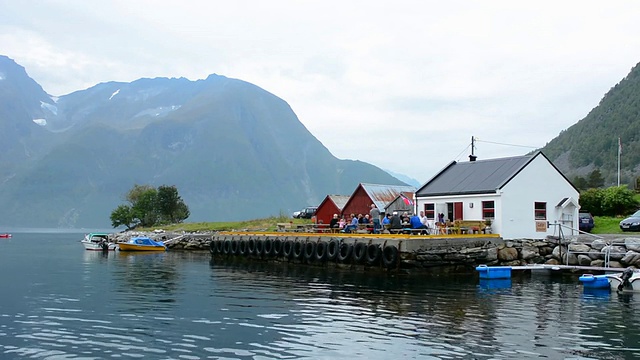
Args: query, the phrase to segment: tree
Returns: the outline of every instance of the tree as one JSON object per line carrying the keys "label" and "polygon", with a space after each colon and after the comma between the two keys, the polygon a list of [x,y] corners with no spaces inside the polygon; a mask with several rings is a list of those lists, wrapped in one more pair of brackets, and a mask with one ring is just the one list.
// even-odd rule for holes
{"label": "tree", "polygon": [[145,227],[150,227],[165,223],[179,223],[189,217],[190,213],[189,209],[180,196],[176,187],[164,185],[158,187],[157,189],[149,185],[141,185],[135,184],[131,190],[125,195],[125,199],[129,202],[129,205],[119,205],[111,214],[112,227],[116,227],[124,225],[129,229],[139,225]]}
{"label": "tree", "polygon": [[588,185],[586,179],[580,176],[576,176],[573,181],[574,186],[578,189],[580,190],[584,190],[588,189]]}
{"label": "tree", "polygon": [[129,205],[123,205],[120,205],[111,213],[110,218],[112,225],[115,228],[123,225],[129,230],[133,228],[136,223],[134,219],[133,211]]}
{"label": "tree", "polygon": [[604,179],[599,169],[594,169],[588,176],[587,182],[588,188],[600,188],[604,186]]}
{"label": "tree", "polygon": [[598,189],[592,188],[585,191],[581,192],[580,197],[580,206],[581,210],[590,212],[593,216],[599,216],[603,215],[602,206],[602,190]]}

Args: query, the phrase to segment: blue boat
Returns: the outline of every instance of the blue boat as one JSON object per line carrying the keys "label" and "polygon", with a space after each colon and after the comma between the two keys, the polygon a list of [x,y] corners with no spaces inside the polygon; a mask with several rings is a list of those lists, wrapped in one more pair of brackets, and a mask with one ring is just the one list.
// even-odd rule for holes
{"label": "blue boat", "polygon": [[135,237],[124,243],[119,243],[118,246],[120,251],[165,251],[166,247],[163,242],[158,242],[148,237]]}

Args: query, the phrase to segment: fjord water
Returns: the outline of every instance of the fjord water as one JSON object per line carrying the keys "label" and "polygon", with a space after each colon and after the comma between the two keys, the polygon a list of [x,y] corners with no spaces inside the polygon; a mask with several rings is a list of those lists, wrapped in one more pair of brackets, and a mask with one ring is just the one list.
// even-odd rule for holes
{"label": "fjord water", "polygon": [[110,358],[190,359],[335,359],[352,358],[375,359],[417,358],[422,359],[510,359],[537,358],[560,359],[640,359],[640,294],[623,296],[606,292],[584,292],[576,277],[547,277],[534,274],[496,282],[480,282],[476,276],[393,275],[281,264],[247,263],[236,261],[212,262],[209,253],[173,252],[146,254],[86,252],[79,242],[82,234],[51,234],[17,233],[10,239],[0,239],[0,359],[87,359]]}

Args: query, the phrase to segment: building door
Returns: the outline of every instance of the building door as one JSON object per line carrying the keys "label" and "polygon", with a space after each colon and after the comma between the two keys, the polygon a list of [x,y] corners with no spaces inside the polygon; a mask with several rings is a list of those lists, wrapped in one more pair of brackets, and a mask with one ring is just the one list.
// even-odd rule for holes
{"label": "building door", "polygon": [[458,220],[462,220],[463,218],[463,203],[461,202],[456,202],[454,203],[447,203],[447,218],[451,221]]}

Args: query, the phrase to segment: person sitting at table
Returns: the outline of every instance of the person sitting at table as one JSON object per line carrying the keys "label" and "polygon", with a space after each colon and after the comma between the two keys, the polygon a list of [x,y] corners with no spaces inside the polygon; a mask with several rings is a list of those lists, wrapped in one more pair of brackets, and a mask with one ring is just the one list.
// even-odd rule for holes
{"label": "person sitting at table", "polygon": [[386,214],[383,219],[382,221],[382,225],[384,228],[388,228],[390,226],[390,222],[391,214]]}
{"label": "person sitting at table", "polygon": [[426,233],[427,226],[423,224],[421,218],[417,215],[413,215],[410,219],[411,228],[414,229],[420,229],[424,230],[419,233],[425,235],[427,232]]}
{"label": "person sitting at table", "polygon": [[343,214],[339,220],[338,224],[338,228],[340,229],[344,229],[346,225],[346,220]]}
{"label": "person sitting at table", "polygon": [[400,216],[399,216],[397,211],[394,211],[392,216],[390,220],[390,229],[402,229],[402,222]]}
{"label": "person sitting at table", "polygon": [[371,223],[369,216],[369,214],[365,214],[361,223],[363,224],[367,224]]}
{"label": "person sitting at table", "polygon": [[344,232],[346,233],[350,233],[353,231],[357,230],[359,222],[358,223],[358,218],[355,214],[351,214],[351,223],[345,227]]}
{"label": "person sitting at table", "polygon": [[338,214],[334,214],[330,222],[329,226],[330,228],[335,229],[339,227],[339,221]]}

